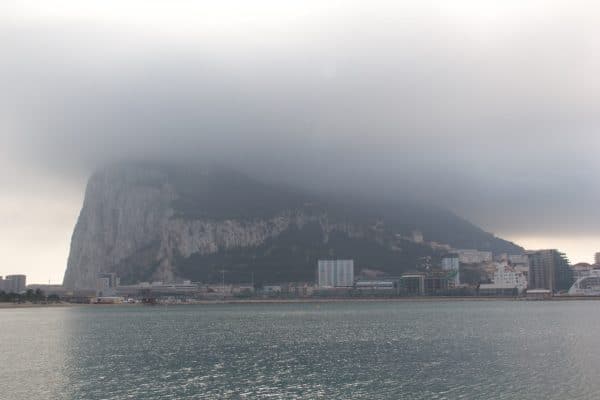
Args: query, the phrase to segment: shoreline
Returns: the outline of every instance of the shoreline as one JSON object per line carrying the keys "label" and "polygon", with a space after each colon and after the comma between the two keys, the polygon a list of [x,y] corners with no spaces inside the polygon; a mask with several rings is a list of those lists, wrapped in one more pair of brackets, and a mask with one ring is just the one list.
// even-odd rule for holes
{"label": "shoreline", "polygon": [[52,308],[69,307],[82,305],[82,304],[62,302],[60,303],[46,303],[48,304],[40,303],[14,303],[8,302],[6,303],[0,303],[0,309],[5,309],[28,308]]}
{"label": "shoreline", "polygon": [[512,302],[517,301],[536,302],[541,301],[545,302],[562,301],[589,301],[600,300],[600,296],[558,296],[547,299],[530,299],[519,297],[445,297],[409,297],[387,298],[308,298],[286,299],[230,299],[198,300],[186,303],[158,303],[153,305],[138,303],[101,304],[71,303],[64,302],[48,304],[34,303],[0,303],[0,309],[39,308],[52,308],[73,307],[92,306],[90,307],[107,306],[113,307],[118,306],[148,306],[152,307],[163,306],[217,305],[230,304],[304,304],[367,302],[397,302],[402,303],[413,302],[417,303],[428,302],[460,302],[471,301],[480,302],[501,301]]}
{"label": "shoreline", "polygon": [[600,300],[600,296],[575,297],[559,296],[547,299],[530,299],[519,297],[495,297],[489,296],[482,297],[469,296],[461,297],[457,296],[441,297],[435,297],[409,297],[387,298],[333,298],[323,299],[317,298],[295,299],[234,299],[212,300],[201,300],[190,303],[178,303],[173,305],[215,304],[275,304],[279,303],[283,304],[292,303],[330,303],[353,302],[453,302],[476,301],[486,302],[491,301],[555,301]]}

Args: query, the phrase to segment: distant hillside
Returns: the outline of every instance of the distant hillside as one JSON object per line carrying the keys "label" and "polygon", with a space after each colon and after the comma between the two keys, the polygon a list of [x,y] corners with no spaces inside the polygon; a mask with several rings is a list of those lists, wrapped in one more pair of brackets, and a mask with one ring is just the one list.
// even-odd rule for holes
{"label": "distant hillside", "polygon": [[470,248],[495,252],[522,253],[522,248],[489,234],[446,210],[405,202],[390,204],[320,195],[260,182],[237,172],[217,167],[207,168],[139,164],[114,166],[95,173],[89,180],[83,207],[74,233],[64,283],[70,288],[94,288],[97,272],[104,271],[117,272],[124,283],[153,280],[189,279],[203,281],[218,281],[224,269],[229,282],[249,281],[252,275],[257,282],[314,281],[317,259],[322,258],[354,258],[357,270],[368,268],[396,274],[422,267],[428,257],[435,264],[443,253],[426,244],[415,243],[405,238],[416,230],[422,231],[425,241],[448,244],[455,248]]}

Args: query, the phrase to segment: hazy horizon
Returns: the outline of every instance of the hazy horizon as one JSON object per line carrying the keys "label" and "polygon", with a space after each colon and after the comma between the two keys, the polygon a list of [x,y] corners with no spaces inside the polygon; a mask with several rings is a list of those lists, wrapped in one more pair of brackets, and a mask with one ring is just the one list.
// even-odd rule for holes
{"label": "hazy horizon", "polygon": [[25,272],[30,283],[62,283],[72,231],[81,208],[87,176],[100,166],[129,159],[209,161],[220,162],[258,177],[310,188],[330,188],[391,197],[410,194],[445,207],[490,232],[528,248],[559,248],[574,262],[590,262],[600,247],[599,171],[600,129],[600,9],[594,2],[580,1],[429,1],[322,2],[226,1],[218,3],[149,1],[107,1],[97,5],[65,0],[50,2],[5,0],[0,6],[0,43],[3,49],[0,107],[0,186],[4,188],[0,203],[0,239],[5,253],[0,276]]}

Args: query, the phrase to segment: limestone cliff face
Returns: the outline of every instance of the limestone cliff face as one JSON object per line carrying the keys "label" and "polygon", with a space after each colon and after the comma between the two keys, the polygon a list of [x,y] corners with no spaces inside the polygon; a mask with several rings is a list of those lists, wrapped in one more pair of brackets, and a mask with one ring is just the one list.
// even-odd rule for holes
{"label": "limestone cliff face", "polygon": [[522,249],[485,232],[448,212],[411,206],[393,207],[389,209],[338,202],[309,194],[293,192],[277,186],[263,184],[238,173],[151,165],[119,165],[97,172],[89,179],[83,206],[73,234],[64,285],[73,289],[94,289],[99,272],[116,272],[124,283],[158,280],[169,281],[179,278],[207,281],[220,279],[220,269],[227,269],[230,280],[248,280],[251,274],[258,280],[274,282],[314,279],[316,259],[326,257],[346,257],[355,259],[355,265],[395,273],[418,267],[419,260],[441,255],[429,246],[401,239],[414,229],[422,230],[427,240],[450,244],[455,247],[518,253]]}
{"label": "limestone cliff face", "polygon": [[[336,226],[328,224],[324,216],[307,216],[300,210],[279,210],[267,218],[209,218],[197,219],[179,215],[172,203],[180,197],[166,172],[157,169],[129,166],[108,168],[93,175],[88,184],[83,207],[73,235],[64,284],[67,288],[80,289],[91,289],[95,287],[96,278],[99,272],[114,272],[123,277],[140,278],[138,271],[131,271],[132,268],[150,272],[140,277],[149,280],[170,281],[178,277],[175,263],[177,259],[198,255],[208,255],[237,248],[261,246],[267,239],[276,237],[292,226],[300,228],[309,221],[319,221],[326,233],[335,230]],[[346,227],[337,227],[342,230]]]}
{"label": "limestone cliff face", "polygon": [[111,272],[119,263],[150,243],[160,240],[165,226],[173,212],[169,205],[176,195],[172,186],[168,184],[166,176],[158,171],[148,170],[140,168],[126,168],[110,169],[94,174],[88,183],[83,207],[74,231],[64,282],[65,287],[81,289],[94,288],[96,277],[99,272]]}
{"label": "limestone cliff face", "polygon": [[221,221],[207,220],[185,220],[181,218],[174,218],[167,221],[163,226],[159,250],[157,259],[160,263],[156,276],[167,281],[175,279],[173,261],[180,257],[187,258],[193,255],[208,255],[237,248],[261,246],[267,239],[276,237],[293,225],[300,226],[305,217],[301,214],[287,211],[270,219],[246,220],[225,220]]}

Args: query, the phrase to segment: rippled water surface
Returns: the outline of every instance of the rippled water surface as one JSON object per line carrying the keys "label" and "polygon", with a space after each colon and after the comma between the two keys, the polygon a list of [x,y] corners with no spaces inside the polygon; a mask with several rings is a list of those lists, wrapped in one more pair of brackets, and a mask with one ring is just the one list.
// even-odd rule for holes
{"label": "rippled water surface", "polygon": [[600,302],[464,302],[350,302],[346,303],[211,305],[161,307],[125,306],[89,306],[62,308],[0,309],[0,399],[350,399],[598,399],[600,395]]}

